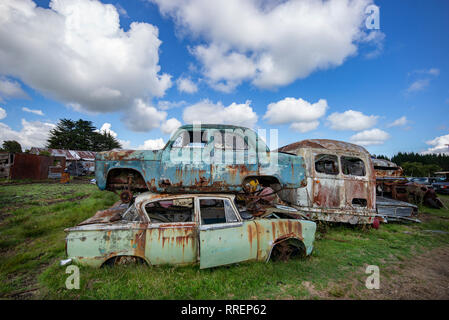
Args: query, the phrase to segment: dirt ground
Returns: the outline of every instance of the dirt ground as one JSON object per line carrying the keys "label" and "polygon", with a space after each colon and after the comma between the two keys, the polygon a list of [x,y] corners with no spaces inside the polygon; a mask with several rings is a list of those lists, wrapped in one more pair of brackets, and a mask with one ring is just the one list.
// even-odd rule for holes
{"label": "dirt ground", "polygon": [[305,281],[301,284],[309,291],[312,299],[345,299],[380,300],[445,300],[449,299],[449,246],[432,250],[426,253],[390,266],[386,269],[380,269],[380,289],[376,290],[369,290],[365,288],[364,282],[354,278],[352,281],[347,279],[338,283],[330,283],[325,290],[318,290],[309,282]]}
{"label": "dirt ground", "polygon": [[426,299],[449,299],[449,247],[438,248],[409,260],[390,268],[397,272],[382,280],[382,270],[381,273],[380,290],[366,290],[369,291],[365,298],[370,299],[417,299],[421,300]]}

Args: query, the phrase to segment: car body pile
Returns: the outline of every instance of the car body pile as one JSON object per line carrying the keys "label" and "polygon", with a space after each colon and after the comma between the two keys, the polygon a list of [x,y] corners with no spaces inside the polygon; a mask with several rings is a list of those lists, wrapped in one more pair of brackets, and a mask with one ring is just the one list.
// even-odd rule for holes
{"label": "car body pile", "polygon": [[319,139],[302,141],[270,151],[263,139],[250,129],[234,125],[184,125],[176,131],[162,150],[117,150],[97,153],[95,169],[97,186],[101,189],[120,193],[121,202],[112,208],[100,212],[73,228],[66,229],[68,260],[95,266],[136,261],[151,265],[197,263],[204,268],[251,260],[287,259],[293,256],[306,256],[312,252],[316,226],[314,220],[355,224],[377,224],[391,218],[414,220],[416,206],[407,206],[393,199],[386,205],[376,197],[376,173],[369,153],[361,146],[334,140]]}

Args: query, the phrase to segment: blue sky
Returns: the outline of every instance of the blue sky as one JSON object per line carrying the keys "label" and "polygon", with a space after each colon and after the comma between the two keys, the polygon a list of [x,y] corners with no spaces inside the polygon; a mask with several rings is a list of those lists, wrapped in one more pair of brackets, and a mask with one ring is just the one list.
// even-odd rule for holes
{"label": "blue sky", "polygon": [[211,7],[205,1],[193,0],[187,5],[158,0],[98,1],[79,0],[39,1],[6,1],[0,9],[0,141],[14,139],[26,147],[43,145],[49,129],[61,118],[89,119],[99,128],[112,131],[126,148],[150,148],[160,146],[177,126],[195,120],[230,123],[265,129],[279,129],[279,146],[309,138],[323,138],[350,141],[364,145],[371,153],[392,155],[399,151],[412,152],[448,152],[449,136],[449,43],[446,38],[449,27],[449,3],[445,1],[375,1],[380,13],[380,29],[367,29],[365,9],[373,1],[361,0],[353,7],[340,4],[303,1],[291,2],[249,1],[244,5],[231,1],[218,1]]}

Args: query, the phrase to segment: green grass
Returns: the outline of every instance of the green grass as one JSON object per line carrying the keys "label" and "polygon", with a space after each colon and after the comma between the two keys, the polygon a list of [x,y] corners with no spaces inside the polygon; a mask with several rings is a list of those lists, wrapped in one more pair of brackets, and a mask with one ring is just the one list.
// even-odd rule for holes
{"label": "green grass", "polygon": [[[318,233],[313,254],[304,260],[271,263],[251,262],[202,270],[197,266],[178,267],[174,266],[149,267],[145,266],[120,266],[98,269],[80,267],[80,290],[69,290],[65,288],[66,275],[65,268],[58,265],[59,260],[65,258],[63,229],[72,226],[93,215],[95,211],[109,206],[117,200],[117,196],[109,192],[101,192],[93,185],[30,184],[26,185],[0,187],[0,200],[3,207],[9,207],[6,218],[0,222],[0,296],[7,298],[21,297],[11,294],[36,288],[32,298],[57,299],[283,299],[318,298],[314,291],[320,292],[325,291],[331,297],[342,297],[359,298],[362,292],[353,292],[352,280],[363,284],[365,278],[364,269],[366,265],[378,265],[382,270],[392,265],[399,265],[414,256],[430,249],[449,245],[449,234],[428,233],[423,230],[436,230],[449,231],[449,211],[421,208],[424,224],[384,224],[379,230],[341,225],[329,227],[325,233]],[[66,199],[67,200],[48,205],[49,200]],[[443,200],[449,208],[449,197],[443,195]],[[313,288],[312,293],[305,285]]]}

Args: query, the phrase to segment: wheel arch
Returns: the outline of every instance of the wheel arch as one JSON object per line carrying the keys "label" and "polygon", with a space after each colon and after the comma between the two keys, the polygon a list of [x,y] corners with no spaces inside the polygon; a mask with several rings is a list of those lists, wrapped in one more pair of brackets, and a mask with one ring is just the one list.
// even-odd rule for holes
{"label": "wheel arch", "polygon": [[[118,185],[123,184],[123,185],[127,184],[127,179],[130,174],[133,176],[133,185],[137,182],[136,187],[130,189],[147,189],[147,187],[143,173],[140,169],[127,167],[113,167],[108,170],[106,176],[106,190],[114,190],[118,188],[111,187],[111,185]],[[120,186],[118,189],[121,189]]]}
{"label": "wheel arch", "polygon": [[110,264],[113,263],[114,260],[120,257],[132,257],[136,258],[144,264],[148,266],[151,266],[151,264],[148,260],[148,259],[143,256],[128,254],[124,253],[122,254],[116,254],[108,256],[102,263],[100,267],[102,267],[101,268]]}
{"label": "wheel arch", "polygon": [[307,252],[305,244],[304,245],[303,239],[297,237],[291,236],[289,237],[282,237],[275,240],[271,246],[269,250],[269,253],[267,257],[266,262],[270,261],[272,254],[274,248],[281,243],[285,243],[286,242],[290,245],[294,246],[300,250],[301,252],[301,256],[303,257],[307,255]]}

